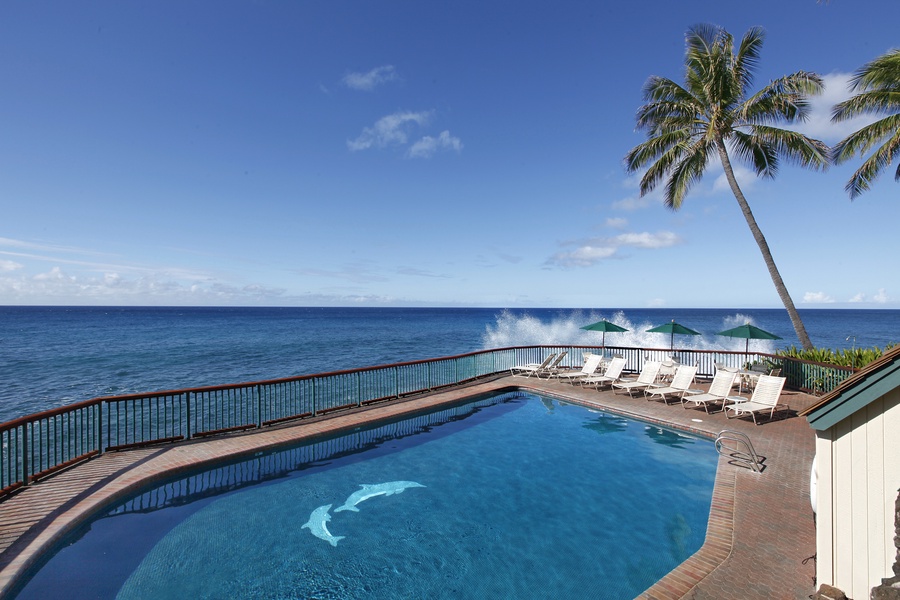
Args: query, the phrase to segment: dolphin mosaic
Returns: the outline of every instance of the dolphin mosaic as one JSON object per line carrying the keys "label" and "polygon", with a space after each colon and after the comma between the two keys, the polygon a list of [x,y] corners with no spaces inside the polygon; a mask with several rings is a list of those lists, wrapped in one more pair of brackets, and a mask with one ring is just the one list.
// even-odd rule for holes
{"label": "dolphin mosaic", "polygon": [[314,536],[329,542],[332,546],[336,546],[339,540],[344,539],[344,536],[333,536],[327,528],[327,524],[331,519],[329,512],[332,504],[328,504],[319,507],[312,511],[309,521],[300,527],[303,528],[308,528]]}
{"label": "dolphin mosaic", "polygon": [[358,512],[357,505],[362,502],[371,498],[384,495],[388,496],[400,493],[409,488],[422,487],[427,487],[418,483],[409,481],[395,481],[377,484],[361,484],[361,489],[355,492],[349,496],[343,505],[334,510],[335,513],[347,510]]}

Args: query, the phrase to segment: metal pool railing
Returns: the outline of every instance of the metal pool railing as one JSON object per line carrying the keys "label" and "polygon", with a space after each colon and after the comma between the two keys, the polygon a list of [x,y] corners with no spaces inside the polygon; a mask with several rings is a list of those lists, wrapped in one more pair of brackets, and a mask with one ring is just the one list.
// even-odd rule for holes
{"label": "metal pool railing", "polygon": [[[671,350],[588,346],[523,346],[473,352],[462,355],[264,381],[97,398],[23,417],[0,425],[0,499],[19,488],[106,451],[120,450],[151,444],[173,442],[264,427],[415,394],[432,391],[502,373],[519,364],[538,363],[549,353],[567,352],[562,365],[580,367],[585,352],[605,352],[625,356],[628,371],[639,371],[645,359],[664,360],[673,354]],[[682,363],[698,364],[698,377],[713,377],[716,362],[738,367],[750,362],[768,361],[783,368],[788,387],[801,390],[827,392],[855,370],[760,354],[694,350],[680,350],[673,352]]]}

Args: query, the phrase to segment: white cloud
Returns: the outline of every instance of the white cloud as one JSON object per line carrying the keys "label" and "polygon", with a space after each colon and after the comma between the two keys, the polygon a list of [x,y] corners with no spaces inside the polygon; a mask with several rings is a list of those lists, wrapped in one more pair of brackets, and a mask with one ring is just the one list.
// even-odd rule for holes
{"label": "white cloud", "polygon": [[119,305],[209,305],[270,303],[283,296],[285,290],[254,285],[242,287],[215,281],[210,279],[181,281],[172,278],[161,272],[129,277],[113,272],[108,272],[99,277],[82,274],[73,275],[64,271],[57,265],[49,270],[32,276],[0,276],[0,296],[6,303],[28,304]]}
{"label": "white cloud", "polygon": [[628,246],[640,248],[649,248],[653,249],[674,246],[682,241],[676,233],[666,231],[653,234],[648,232],[636,233],[625,233],[614,237],[611,241],[617,246]]}
{"label": "white cloud", "polygon": [[463,144],[459,138],[451,136],[448,130],[444,130],[437,138],[430,136],[425,136],[411,146],[407,154],[411,158],[427,158],[431,156],[439,150],[454,150],[458,153],[462,150]]}
{"label": "white cloud", "polygon": [[674,233],[665,231],[654,234],[648,232],[638,233],[625,233],[609,238],[597,238],[578,243],[576,250],[556,253],[547,260],[545,264],[565,267],[589,267],[603,260],[620,257],[618,253],[619,248],[627,247],[647,249],[656,249],[668,247],[681,243],[681,238]]}
{"label": "white cloud", "polygon": [[886,303],[890,301],[890,297],[886,294],[886,290],[882,287],[874,297],[873,296],[873,301],[877,303]]}
{"label": "white cloud", "polygon": [[349,88],[364,91],[370,91],[379,85],[393,81],[398,80],[399,76],[396,71],[394,65],[384,65],[375,68],[365,73],[353,72],[346,75],[342,78],[342,82]]}
{"label": "white cloud", "polygon": [[848,99],[852,95],[849,90],[849,81],[853,74],[849,73],[832,73],[822,77],[825,88],[822,94],[810,98],[808,119],[802,123],[796,123],[789,128],[832,145],[864,126],[875,121],[878,117],[868,116],[863,116],[838,123],[831,123],[832,110],[835,105]]}
{"label": "white cloud", "polygon": [[[615,201],[611,205],[613,209],[619,210],[630,211],[638,210],[653,205],[663,205],[662,195],[655,191],[643,196],[637,195],[631,196]],[[657,186],[657,190],[661,189]]]}
{"label": "white cloud", "polygon": [[364,150],[373,147],[381,148],[394,145],[403,145],[408,143],[408,132],[416,126],[420,127],[426,125],[432,114],[430,111],[413,112],[409,111],[402,111],[381,118],[371,127],[366,127],[356,139],[347,141],[348,148],[352,151]]}
{"label": "white cloud", "polygon": [[612,257],[616,252],[618,248],[611,246],[600,246],[584,245],[570,252],[564,252],[555,254],[549,261],[549,262],[568,267],[574,266],[583,267],[591,266],[602,260]]}
{"label": "white cloud", "polygon": [[[756,173],[752,170],[747,168],[736,162],[732,162],[732,169],[739,186],[741,190],[745,192],[752,188],[758,180]],[[713,171],[718,173],[713,182],[712,186],[711,193],[716,194],[724,192],[732,195],[732,191],[720,161],[718,159],[710,165]]]}
{"label": "white cloud", "polygon": [[654,298],[647,302],[648,307],[654,308],[658,308],[666,306],[666,301],[661,298]]}
{"label": "white cloud", "polygon": [[834,303],[835,301],[832,297],[823,292],[819,291],[820,292],[807,292],[804,294],[803,301],[805,303],[819,304],[822,303]]}
{"label": "white cloud", "polygon": [[13,261],[7,260],[0,260],[0,272],[7,272],[17,270],[23,268],[22,264]]}
{"label": "white cloud", "polygon": [[848,300],[848,302],[853,303],[858,303],[865,302],[866,300],[866,295],[863,293],[859,293],[854,296]]}
{"label": "white cloud", "polygon": [[628,223],[627,219],[623,218],[615,218],[611,217],[606,219],[605,224],[608,227],[615,229],[624,229]]}

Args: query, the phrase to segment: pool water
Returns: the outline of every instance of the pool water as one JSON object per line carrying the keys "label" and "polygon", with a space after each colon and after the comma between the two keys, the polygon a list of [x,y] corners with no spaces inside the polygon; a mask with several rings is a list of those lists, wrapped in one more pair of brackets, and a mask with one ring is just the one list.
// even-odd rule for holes
{"label": "pool water", "polygon": [[705,536],[717,460],[713,442],[547,398],[514,392],[307,446],[276,452],[181,479],[142,494],[86,526],[25,585],[18,598],[367,598],[462,598],[635,597],[701,547]]}

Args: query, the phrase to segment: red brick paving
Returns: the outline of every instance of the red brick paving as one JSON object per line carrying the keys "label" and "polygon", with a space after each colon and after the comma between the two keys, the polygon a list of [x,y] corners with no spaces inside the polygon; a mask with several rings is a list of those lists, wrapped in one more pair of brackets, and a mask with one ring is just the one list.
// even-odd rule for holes
{"label": "red brick paving", "polygon": [[807,395],[786,391],[780,400],[790,408],[756,427],[749,418],[726,420],[722,412],[708,415],[701,409],[683,409],[680,404],[668,404],[535,379],[502,377],[447,391],[251,433],[165,446],[108,453],[30,487],[0,503],[0,598],[8,595],[17,577],[58,540],[90,515],[154,481],[182,471],[320,435],[453,402],[474,394],[496,391],[512,386],[713,437],[724,428],[742,431],[750,437],[758,453],[766,457],[766,468],[761,475],[720,458],[712,502],[706,540],[701,549],[640,596],[649,599],[806,598],[814,592],[815,560],[806,560],[815,553],[815,529],[809,502],[809,469],[813,456],[815,435],[804,419],[793,416],[815,399]]}

